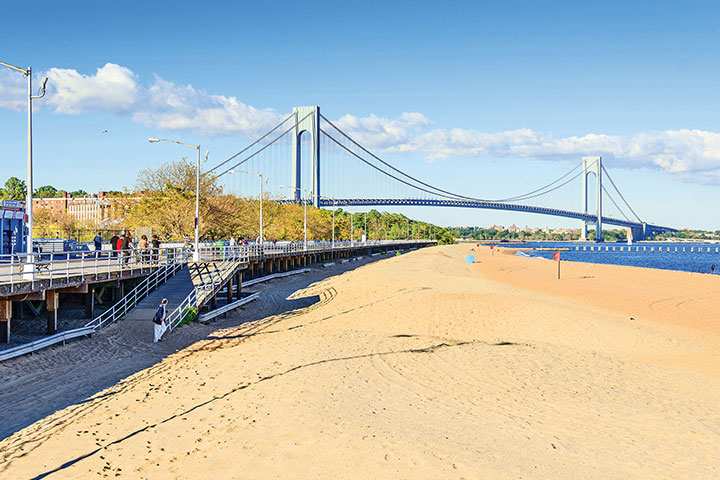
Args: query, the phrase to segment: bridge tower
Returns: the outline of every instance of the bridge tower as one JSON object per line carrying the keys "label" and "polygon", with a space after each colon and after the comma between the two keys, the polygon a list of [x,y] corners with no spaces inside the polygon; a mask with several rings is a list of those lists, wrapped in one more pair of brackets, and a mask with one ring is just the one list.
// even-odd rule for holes
{"label": "bridge tower", "polygon": [[307,132],[311,137],[312,182],[311,194],[313,205],[319,208],[320,192],[320,124],[319,119],[320,111],[318,106],[302,106],[293,108],[295,127],[291,130],[293,138],[292,143],[292,172],[293,186],[295,187],[294,196],[295,202],[301,199],[301,192],[300,188],[306,188],[301,185],[301,158],[302,154],[301,149],[301,136],[303,132]]}
{"label": "bridge tower", "polygon": [[596,232],[595,238],[597,242],[602,242],[602,157],[598,156],[582,157],[582,197],[582,211],[588,214],[588,205],[589,201],[588,194],[588,176],[595,173],[596,189],[596,220],[592,221],[584,220],[581,231],[581,240],[587,240],[588,227],[594,224]]}

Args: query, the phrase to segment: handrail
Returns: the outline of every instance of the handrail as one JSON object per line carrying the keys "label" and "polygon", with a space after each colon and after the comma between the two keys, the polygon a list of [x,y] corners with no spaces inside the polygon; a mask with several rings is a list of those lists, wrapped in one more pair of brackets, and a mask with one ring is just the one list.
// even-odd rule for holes
{"label": "handrail", "polygon": [[137,305],[137,303],[148,295],[151,289],[163,283],[185,265],[189,256],[189,251],[186,249],[179,254],[173,257],[170,262],[158,268],[114,305],[103,313],[86,324],[86,326],[91,326],[96,330],[101,329],[107,322],[111,323],[116,321]]}
{"label": "handrail", "polygon": [[[39,281],[48,282],[48,288],[60,280],[76,279],[82,281],[88,279],[97,281],[111,278],[114,272],[122,276],[128,271],[131,275],[139,272],[140,276],[156,267],[175,262],[177,256],[182,254],[185,249],[177,247],[155,249],[151,248],[104,251],[77,251],[6,255],[0,256],[0,286],[10,286],[10,293],[14,291],[16,285],[30,282],[33,289]],[[23,278],[32,272],[29,279]]]}

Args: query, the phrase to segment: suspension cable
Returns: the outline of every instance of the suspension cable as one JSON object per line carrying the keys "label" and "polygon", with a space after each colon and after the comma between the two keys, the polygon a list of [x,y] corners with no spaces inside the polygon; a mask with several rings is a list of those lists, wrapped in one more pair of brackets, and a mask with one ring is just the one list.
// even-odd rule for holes
{"label": "suspension cable", "polygon": [[[304,117],[298,121],[294,123],[291,127],[287,129],[277,137],[273,140],[254,153],[243,160],[235,164],[213,178],[216,179],[223,175],[227,173],[231,170],[241,165],[260,153],[266,149],[277,141],[294,128],[296,128],[298,124],[314,113],[310,112]],[[236,157],[237,155],[233,156]]]}
{"label": "suspension cable", "polygon": [[602,168],[605,173],[616,191],[625,204],[640,223],[642,223],[642,220],[640,218],[632,208],[622,194],[615,184],[610,175],[603,165]]}
{"label": "suspension cable", "polygon": [[[453,200],[457,200],[459,196],[450,196],[437,193],[412,184],[385,171],[360,156],[341,143],[322,129],[319,130],[326,135],[330,139],[343,149],[363,162],[382,173],[406,185],[433,195],[441,196]],[[468,197],[459,197],[463,199]],[[484,199],[479,201],[485,201]]]}
{"label": "suspension cable", "polygon": [[268,132],[246,147],[239,152],[233,155],[226,160],[217,165],[205,173],[209,173],[215,170],[245,152],[264,139],[276,130],[288,120],[295,114],[293,113]]}
{"label": "suspension cable", "polygon": [[602,190],[605,192],[607,196],[615,206],[624,218],[628,221],[631,221],[628,217],[615,201],[608,191],[605,187],[606,186],[602,185]]}
{"label": "suspension cable", "polygon": [[[394,167],[377,156],[353,139],[324,116],[320,113],[320,117],[324,120],[342,135],[359,148],[374,158],[394,171],[422,185],[437,191],[459,198],[478,201],[491,202],[503,202],[524,200],[546,194],[556,189],[553,189],[538,195],[532,195],[551,186],[556,183],[579,167],[579,165],[574,168],[558,179],[540,188],[522,195],[501,199],[492,200],[466,196],[447,191],[426,183]],[[328,133],[323,131],[328,137]],[[437,194],[438,193],[428,192],[429,193]]]}

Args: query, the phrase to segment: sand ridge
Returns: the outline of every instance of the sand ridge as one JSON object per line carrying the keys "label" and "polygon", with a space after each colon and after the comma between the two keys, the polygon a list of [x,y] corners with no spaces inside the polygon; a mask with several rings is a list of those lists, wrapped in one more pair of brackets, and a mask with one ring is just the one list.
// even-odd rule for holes
{"label": "sand ridge", "polygon": [[[70,406],[0,442],[0,478],[98,478],[492,478],[719,478],[720,381],[713,369],[696,365],[718,344],[702,301],[712,302],[713,279],[672,279],[690,300],[677,308],[698,314],[696,322],[673,321],[673,316],[629,318],[625,301],[637,311],[652,312],[658,299],[656,272],[634,269],[627,286],[601,266],[567,266],[567,280],[552,284],[552,263],[500,255],[475,249],[478,263],[464,264],[469,244],[424,249],[369,265],[317,283],[292,297],[314,299],[312,306],[219,331],[95,396],[84,404]],[[631,297],[611,304],[602,296],[614,289]],[[662,353],[663,363],[650,357]]]}

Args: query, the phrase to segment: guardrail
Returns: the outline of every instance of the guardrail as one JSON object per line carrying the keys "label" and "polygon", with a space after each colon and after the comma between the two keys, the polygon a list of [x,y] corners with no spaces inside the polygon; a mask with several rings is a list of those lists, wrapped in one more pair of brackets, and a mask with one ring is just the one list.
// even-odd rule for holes
{"label": "guardrail", "polygon": [[286,277],[288,276],[306,273],[312,271],[308,267],[303,269],[278,273],[268,275],[242,282],[243,287],[249,286],[276,278]]}
{"label": "guardrail", "polygon": [[243,305],[255,300],[260,296],[260,291],[244,298],[231,303],[207,313],[199,316],[199,321],[207,321],[217,317]]}
{"label": "guardrail", "polygon": [[38,340],[27,343],[19,346],[4,350],[0,352],[0,361],[3,361],[33,352],[61,342],[78,337],[90,335],[95,332],[95,328],[86,326],[77,329],[69,330]]}

